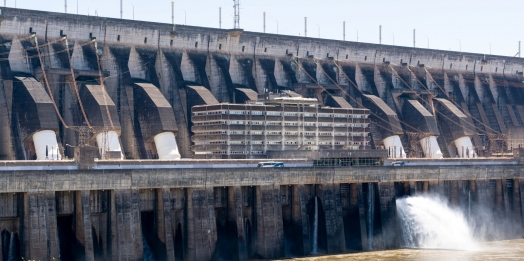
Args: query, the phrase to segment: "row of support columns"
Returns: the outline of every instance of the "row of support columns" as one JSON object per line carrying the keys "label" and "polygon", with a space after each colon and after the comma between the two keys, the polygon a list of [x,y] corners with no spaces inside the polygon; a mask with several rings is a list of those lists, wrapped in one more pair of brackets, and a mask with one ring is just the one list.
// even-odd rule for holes
{"label": "row of support columns", "polygon": [[[73,258],[78,260],[80,252],[84,260],[143,260],[145,255],[151,255],[159,260],[209,260],[222,258],[244,260],[253,258],[268,259],[316,254],[337,254],[352,251],[363,251],[400,248],[403,244],[396,209],[396,199],[406,196],[429,193],[436,193],[448,201],[450,205],[462,209],[467,218],[477,218],[480,214],[494,218],[484,222],[482,237],[488,240],[497,240],[515,237],[522,233],[522,209],[524,182],[511,179],[481,180],[424,181],[302,185],[269,185],[249,187],[158,188],[150,191],[146,190],[80,191],[66,193],[42,192],[0,194],[2,207],[6,209],[2,214],[1,228],[19,234],[21,255],[27,259],[48,260],[66,255],[64,247],[68,246],[75,250]],[[146,195],[151,195],[152,207],[143,206]],[[9,215],[17,217],[5,219]]]}

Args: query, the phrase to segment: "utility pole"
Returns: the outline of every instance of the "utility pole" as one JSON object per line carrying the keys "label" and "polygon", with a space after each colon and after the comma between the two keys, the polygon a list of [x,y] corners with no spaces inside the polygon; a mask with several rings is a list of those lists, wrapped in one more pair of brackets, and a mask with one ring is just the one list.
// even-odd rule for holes
{"label": "utility pole", "polygon": [[416,45],[416,40],[414,39],[416,39],[415,35],[416,31],[416,29],[413,29],[413,46],[415,49]]}
{"label": "utility pole", "polygon": [[221,17],[221,11],[222,9],[220,5],[219,10],[219,28],[221,29],[222,20]]}
{"label": "utility pole", "polygon": [[76,4],[77,10],[77,16],[79,14],[78,7],[78,0],[77,1],[77,6]]}
{"label": "utility pole", "polygon": [[65,13],[67,13],[67,0],[64,0],[65,6],[64,5],[65,9]]}
{"label": "utility pole", "polygon": [[382,39],[381,35],[381,31],[382,27],[383,26],[379,25],[379,44],[381,44],[381,39]]}
{"label": "utility pole", "polygon": [[307,37],[307,17],[308,16],[304,17],[304,24],[305,28],[304,29],[304,36]]}
{"label": "utility pole", "polygon": [[346,28],[345,27],[346,21],[343,21],[343,41],[347,40],[345,39],[346,37],[345,38],[346,34]]}
{"label": "utility pole", "polygon": [[123,19],[123,0],[120,0],[120,19]]}
{"label": "utility pole", "polygon": [[239,25],[240,16],[239,13],[240,5],[239,0],[233,0],[234,2],[234,28],[236,29],[240,28]]}
{"label": "utility pole", "polygon": [[266,33],[266,13],[264,10],[263,15],[263,32]]}
{"label": "utility pole", "polygon": [[518,50],[519,58],[521,58],[521,41],[519,41],[518,44]]}

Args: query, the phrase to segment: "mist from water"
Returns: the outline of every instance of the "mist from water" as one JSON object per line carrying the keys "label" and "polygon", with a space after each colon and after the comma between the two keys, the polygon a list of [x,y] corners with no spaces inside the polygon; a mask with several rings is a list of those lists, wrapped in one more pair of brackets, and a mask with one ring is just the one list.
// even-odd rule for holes
{"label": "mist from water", "polygon": [[435,195],[421,195],[401,198],[396,200],[397,211],[399,219],[400,228],[402,233],[402,246],[413,248],[447,249],[466,250],[474,250],[478,249],[478,245],[476,241],[473,237],[473,232],[465,217],[464,213],[460,210],[449,207],[447,201]]}

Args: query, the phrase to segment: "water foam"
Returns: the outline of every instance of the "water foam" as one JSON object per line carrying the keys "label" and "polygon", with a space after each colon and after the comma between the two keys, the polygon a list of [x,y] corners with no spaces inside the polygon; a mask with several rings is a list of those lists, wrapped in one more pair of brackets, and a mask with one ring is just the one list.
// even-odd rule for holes
{"label": "water foam", "polygon": [[460,210],[450,208],[444,200],[436,196],[415,196],[402,198],[396,200],[397,212],[402,233],[403,247],[445,249],[468,250],[474,250],[478,249],[477,244],[473,237],[473,234],[464,215]]}

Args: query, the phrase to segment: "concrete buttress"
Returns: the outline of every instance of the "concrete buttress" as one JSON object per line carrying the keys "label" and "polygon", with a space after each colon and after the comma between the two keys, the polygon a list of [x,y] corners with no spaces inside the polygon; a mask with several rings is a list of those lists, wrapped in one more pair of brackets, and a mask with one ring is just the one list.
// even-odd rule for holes
{"label": "concrete buttress", "polygon": [[57,223],[55,203],[55,192],[31,192],[25,194],[24,207],[25,205],[24,216],[24,228],[23,241],[25,246],[25,253],[21,253],[29,260],[50,260],[53,258],[57,259],[59,256],[59,249],[57,227]]}
{"label": "concrete buttress", "polygon": [[327,246],[327,250],[328,254],[344,253],[346,249],[345,248],[345,243],[344,230],[342,216],[342,206],[340,198],[340,184],[324,184],[322,187],[322,203],[325,215],[326,224]]}
{"label": "concrete buttress", "polygon": [[211,260],[215,249],[217,238],[216,224],[214,210],[214,198],[213,187],[209,188],[195,188],[187,190],[187,220],[188,224],[187,249],[187,260]]}
{"label": "concrete buttress", "polygon": [[279,186],[269,185],[264,185],[256,187],[256,222],[255,245],[255,252],[263,258],[268,259],[278,258],[284,256],[284,237],[283,230],[282,209],[280,199],[280,190]]}
{"label": "concrete buttress", "polygon": [[94,261],[94,252],[92,232],[91,212],[90,201],[90,190],[84,190],[76,192],[76,233],[77,239],[84,245],[85,253],[85,261]]}
{"label": "concrete buttress", "polygon": [[382,229],[384,245],[384,249],[391,249],[400,247],[400,243],[399,230],[396,209],[396,205],[395,188],[393,182],[379,182],[378,185],[380,200],[380,208],[382,225]]}
{"label": "concrete buttress", "polygon": [[229,198],[230,201],[228,205],[234,217],[237,229],[238,253],[238,260],[242,261],[247,259],[247,255],[246,242],[244,227],[244,220],[242,210],[243,210],[242,203],[242,192],[240,186],[235,186],[229,189],[229,194],[233,194]]}
{"label": "concrete buttress", "polygon": [[130,189],[123,190],[114,190],[111,194],[111,240],[112,260],[116,261],[119,260],[134,261],[143,260],[143,247],[141,227],[141,219],[139,205],[139,197],[138,190]]}

